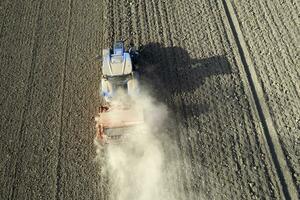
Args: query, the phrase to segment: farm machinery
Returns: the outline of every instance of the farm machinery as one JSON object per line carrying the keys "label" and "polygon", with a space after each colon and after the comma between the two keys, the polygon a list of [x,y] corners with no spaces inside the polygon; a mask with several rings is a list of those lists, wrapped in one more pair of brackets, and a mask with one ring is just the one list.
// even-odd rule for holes
{"label": "farm machinery", "polygon": [[102,96],[105,102],[100,106],[98,114],[95,118],[96,124],[96,139],[102,144],[106,144],[119,142],[124,139],[129,129],[144,123],[144,118],[143,109],[135,102],[139,94],[139,75],[137,69],[136,62],[139,54],[134,47],[130,47],[128,51],[125,50],[124,41],[118,41],[114,43],[113,48],[103,49],[102,54],[102,75],[100,83],[100,96]]}

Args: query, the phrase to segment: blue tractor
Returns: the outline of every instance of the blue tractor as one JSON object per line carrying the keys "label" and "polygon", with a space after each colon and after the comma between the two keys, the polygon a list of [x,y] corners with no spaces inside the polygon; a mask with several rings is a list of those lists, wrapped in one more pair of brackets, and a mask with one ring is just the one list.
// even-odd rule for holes
{"label": "blue tractor", "polygon": [[133,96],[137,95],[139,92],[139,75],[136,68],[136,61],[139,55],[133,46],[127,51],[125,52],[124,41],[118,41],[113,44],[113,49],[103,49],[102,56],[103,54],[102,61],[102,68],[101,89],[100,93],[102,97],[103,96],[106,102],[111,102],[115,95],[117,90],[121,89],[125,91],[128,95]]}

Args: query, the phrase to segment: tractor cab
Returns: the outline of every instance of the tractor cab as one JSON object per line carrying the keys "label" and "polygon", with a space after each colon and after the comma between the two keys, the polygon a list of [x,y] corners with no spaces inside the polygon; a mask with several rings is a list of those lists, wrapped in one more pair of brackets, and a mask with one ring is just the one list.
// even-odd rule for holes
{"label": "tractor cab", "polygon": [[124,59],[124,55],[125,51],[124,49],[124,45],[122,41],[119,41],[115,43],[113,47],[113,54],[111,56],[111,63],[113,64],[122,63]]}
{"label": "tractor cab", "polygon": [[[102,75],[101,84],[101,92],[100,94],[104,97],[107,102],[111,101],[113,96],[114,96],[116,91],[120,89],[127,91],[128,94],[132,96],[138,93],[138,80],[139,76],[135,69],[134,65],[132,61],[132,56],[129,52],[125,50],[124,43],[123,41],[118,41],[114,43],[114,44],[112,49],[104,49],[103,52]],[[133,51],[130,52],[133,53]]]}
{"label": "tractor cab", "polygon": [[113,54],[116,55],[122,55],[123,57],[124,51],[124,43],[122,41],[119,41],[115,42],[115,43],[113,47]]}

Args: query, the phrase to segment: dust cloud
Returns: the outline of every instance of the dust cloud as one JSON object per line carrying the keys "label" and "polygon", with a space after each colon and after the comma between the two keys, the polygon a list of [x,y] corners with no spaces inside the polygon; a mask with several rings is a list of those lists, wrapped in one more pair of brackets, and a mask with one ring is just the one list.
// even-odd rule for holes
{"label": "dust cloud", "polygon": [[[167,200],[186,199],[181,196],[183,188],[179,185],[180,179],[178,173],[178,161],[174,154],[170,157],[167,152],[174,146],[169,140],[164,131],[166,125],[169,117],[168,110],[166,106],[156,101],[149,95],[144,93],[139,96],[134,105],[142,106],[144,111],[145,121],[143,125],[137,126],[126,131],[126,141],[116,145],[107,145],[106,148],[96,143],[97,151],[97,155],[96,159],[101,167],[101,172],[103,176],[107,176],[109,181],[109,200]],[[119,99],[123,99],[121,94]]]}

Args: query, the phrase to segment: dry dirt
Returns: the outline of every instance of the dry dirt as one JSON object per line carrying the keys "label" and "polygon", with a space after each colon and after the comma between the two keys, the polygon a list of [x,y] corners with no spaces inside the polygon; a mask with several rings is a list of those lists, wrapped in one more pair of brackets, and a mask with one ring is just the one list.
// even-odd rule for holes
{"label": "dry dirt", "polygon": [[[300,189],[299,145],[300,126],[299,9],[299,2],[293,1],[254,2],[229,0],[174,1],[160,0],[154,1],[122,0],[106,1],[90,0],[49,1],[27,0],[1,0],[0,5],[0,103],[1,115],[0,128],[1,132],[0,143],[0,199],[99,199],[103,200],[150,199],[299,199]],[[94,140],[95,131],[93,118],[101,101],[99,97],[100,63],[93,58],[117,39],[130,39],[142,49],[140,62],[143,88],[149,92],[148,97],[154,99],[150,105],[169,110],[161,126],[151,122],[150,136],[139,146],[146,156],[121,159],[116,159],[115,155],[123,155],[122,149],[112,150],[108,160],[98,163]],[[119,168],[119,163],[131,164],[132,168]],[[118,180],[135,184],[124,187]],[[105,161],[112,165],[107,170],[103,170]],[[132,193],[142,186],[144,193]],[[157,118],[149,113],[150,118]],[[124,179],[118,179],[123,174]]]}

